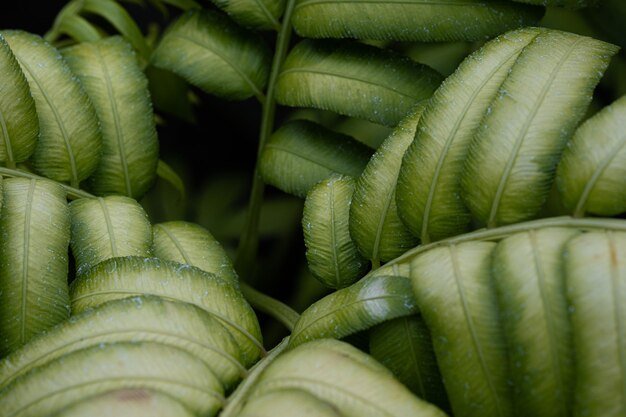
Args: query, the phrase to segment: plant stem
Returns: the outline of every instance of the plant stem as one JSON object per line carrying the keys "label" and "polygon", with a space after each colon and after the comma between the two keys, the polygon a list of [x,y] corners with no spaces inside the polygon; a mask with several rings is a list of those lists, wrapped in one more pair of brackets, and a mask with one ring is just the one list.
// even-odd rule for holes
{"label": "plant stem", "polygon": [[291,18],[296,0],[288,0],[278,36],[276,42],[276,47],[264,102],[262,108],[263,108],[256,162],[253,175],[253,181],[245,224],[240,240],[235,261],[235,268],[244,282],[250,280],[255,263],[259,240],[258,232],[261,206],[262,206],[265,185],[259,171],[259,162],[266,143],[273,130],[276,106],[275,99],[275,87],[280,70],[287,53],[291,37]]}
{"label": "plant stem", "polygon": [[284,325],[291,332],[293,329],[300,316],[297,312],[287,305],[278,300],[271,297],[258,291],[245,283],[241,283],[241,290],[244,296],[254,308],[269,315],[277,320]]}
{"label": "plant stem", "polygon": [[0,167],[0,175],[10,177],[18,177],[31,179],[46,180],[55,182],[65,189],[66,192],[69,199],[90,198],[96,198],[96,196],[89,193],[76,187],[54,181],[44,177],[39,176],[35,174],[25,171],[4,167]]}

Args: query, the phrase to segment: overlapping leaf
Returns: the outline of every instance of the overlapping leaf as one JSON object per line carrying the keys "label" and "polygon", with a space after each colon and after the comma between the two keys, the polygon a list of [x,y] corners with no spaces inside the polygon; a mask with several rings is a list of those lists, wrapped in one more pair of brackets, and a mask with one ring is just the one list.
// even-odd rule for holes
{"label": "overlapping leaf", "polygon": [[241,25],[259,29],[273,29],[277,30],[281,27],[279,20],[285,8],[285,0],[212,0],[215,4],[229,14],[233,19]]}

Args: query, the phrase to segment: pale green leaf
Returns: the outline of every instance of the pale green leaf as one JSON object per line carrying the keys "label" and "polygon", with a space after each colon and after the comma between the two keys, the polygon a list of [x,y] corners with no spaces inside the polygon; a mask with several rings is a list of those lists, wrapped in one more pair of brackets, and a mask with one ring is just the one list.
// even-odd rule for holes
{"label": "pale green leaf", "polygon": [[89,176],[96,168],[100,156],[102,140],[96,113],[90,100],[80,83],[57,50],[36,35],[18,31],[3,31],[3,35],[14,53],[27,79],[35,102],[39,120],[39,140],[31,159],[33,166],[38,173],[55,180],[63,182],[70,182],[72,186],[78,188],[80,182]]}
{"label": "pale green leaf", "polygon": [[35,335],[66,319],[69,315],[68,268],[68,253],[70,221],[65,192],[61,186],[50,181],[21,178],[11,178],[3,180],[3,202],[0,214],[0,282],[0,357],[23,345]]}
{"label": "pale green leaf", "polygon": [[580,126],[564,151],[558,167],[556,181],[564,206],[576,216],[583,216],[586,212],[607,216],[613,216],[626,211],[626,95],[600,112]]}
{"label": "pale green leaf", "polygon": [[319,340],[302,345],[281,355],[263,372],[251,394],[251,399],[281,390],[290,389],[303,390],[328,403],[344,417],[367,417],[382,416],[395,417],[408,416],[431,417],[443,417],[446,415],[434,406],[416,397],[405,387],[394,378],[388,370],[370,357],[347,343],[334,340]]}
{"label": "pale green leaf", "polygon": [[171,221],[153,225],[153,253],[156,257],[194,266],[218,276],[236,285],[238,281],[237,275],[230,259],[221,245],[208,230],[197,224],[181,221]]}
{"label": "pale green leaf", "polygon": [[113,390],[138,389],[154,390],[168,393],[198,415],[213,416],[221,406],[224,394],[219,382],[203,362],[189,353],[177,348],[153,342],[130,343],[130,342],[98,345],[70,353],[27,373],[0,392],[0,408],[6,416],[40,416],[53,414],[85,397],[97,395]]}
{"label": "pale green leaf", "polygon": [[411,284],[409,280],[402,277],[388,276],[378,276],[366,278],[351,286],[337,291],[321,299],[313,304],[303,312],[293,331],[290,341],[290,346],[295,346],[313,340],[323,338],[341,338],[394,318],[411,315],[417,312],[416,304],[411,292]]}
{"label": "pale green leaf", "polygon": [[83,43],[64,50],[63,54],[72,70],[80,79],[95,108],[100,122],[103,144],[102,154],[97,169],[86,182],[88,189],[98,195],[119,194],[135,198],[141,197],[153,183],[156,177],[159,147],[148,87],[147,79],[139,67],[134,53],[129,44],[120,37],[114,37],[91,43]]}
{"label": "pale green leaf", "polygon": [[152,236],[152,227],[144,210],[136,201],[130,198],[121,196],[109,196],[104,198],[75,200],[70,204],[71,220],[71,244],[72,252],[76,261],[76,270],[79,275],[106,259],[123,256],[151,256]]}
{"label": "pale green leaf", "polygon": [[415,236],[419,236],[424,243],[468,231],[471,215],[460,197],[461,191],[460,178],[470,142],[487,109],[520,53],[542,30],[534,28],[507,33],[495,39],[464,60],[455,73],[446,79],[427,104],[417,128],[415,139],[409,147],[402,161],[396,193],[399,215]]}
{"label": "pale green leaf", "polygon": [[212,0],[216,5],[227,13],[233,20],[241,25],[257,29],[269,29],[280,30],[280,25],[279,20],[285,8],[285,0]]}
{"label": "pale green leaf", "polygon": [[305,201],[302,219],[302,223],[307,260],[309,269],[314,276],[325,285],[332,288],[343,288],[353,283],[364,275],[368,266],[367,260],[361,256],[350,235],[349,228],[349,221],[350,207],[355,181],[352,177],[333,175],[329,179],[321,181],[310,190]]}
{"label": "pale green leaf", "polygon": [[39,129],[35,103],[30,93],[28,83],[17,61],[3,37],[0,33],[0,75],[3,81],[0,85],[0,160],[10,167],[14,167],[16,163],[26,160],[33,152],[35,148]]}
{"label": "pale green leaf", "polygon": [[622,232],[605,231],[588,233],[571,240],[566,247],[564,257],[565,277],[574,345],[575,358],[574,373],[576,375],[574,393],[573,415],[606,416],[618,416],[626,414],[626,303],[626,234]]}
{"label": "pale green leaf", "polygon": [[274,390],[266,394],[258,396],[246,402],[245,407],[236,415],[239,417],[292,417],[296,415],[300,417],[341,417],[341,414],[330,404],[303,390],[295,388]]}
{"label": "pale green leaf", "polygon": [[617,47],[594,39],[558,31],[547,31],[540,34],[523,50],[487,111],[486,115],[471,143],[462,178],[463,196],[472,213],[480,222],[490,227],[527,220],[537,215],[546,200],[553,182],[557,163],[563,148],[583,116],[592,97],[593,90],[608,65],[610,59],[617,51]]}
{"label": "pale green leaf", "polygon": [[279,75],[276,87],[276,99],[279,104],[298,107],[312,107],[325,110],[330,110],[341,114],[365,119],[388,126],[395,126],[421,101],[429,98],[441,81],[441,76],[434,70],[389,50],[382,50],[372,46],[348,41],[321,41],[305,40],[294,47],[288,55]]}
{"label": "pale green leaf", "polygon": [[268,80],[271,57],[269,50],[260,37],[238,26],[221,14],[205,10],[192,10],[185,13],[168,28],[152,56],[152,65],[172,71],[206,92],[228,99],[240,100],[255,96],[262,101],[264,98],[263,91]]}
{"label": "pale green leaf", "polygon": [[86,42],[97,41],[103,37],[102,31],[86,19],[77,14],[69,14],[62,17],[64,18],[57,22],[58,26],[54,29],[60,34],[64,34],[79,42]]}
{"label": "pale green leaf", "polygon": [[73,316],[40,336],[33,339],[26,345],[0,361],[0,389],[4,388],[19,377],[31,370],[51,362],[61,356],[89,347],[106,343],[137,342],[151,341],[172,346],[185,351],[202,360],[224,386],[230,387],[243,376],[245,369],[241,363],[239,348],[224,326],[216,319],[198,307],[191,304],[172,301],[157,297],[142,296],[115,300]]}
{"label": "pale green leaf", "polygon": [[240,348],[242,356],[242,364],[247,367],[256,361],[262,351],[260,328],[256,316],[236,286],[224,279],[191,266],[154,258],[130,257],[112,258],[97,265],[73,282],[70,289],[72,308],[74,314],[99,305],[105,302],[138,295],[153,295],[196,305],[212,314],[227,328]]}
{"label": "pale green leaf", "polygon": [[432,335],[434,349],[454,415],[461,417],[507,417],[512,415],[512,402],[507,365],[506,346],[500,323],[496,295],[491,283],[491,255],[496,243],[488,242],[467,242],[433,249],[417,256],[411,263],[411,279],[416,302]]}
{"label": "pale green leaf", "polygon": [[285,124],[270,137],[262,152],[260,160],[260,172],[265,182],[274,186],[288,193],[304,198],[309,190],[317,183],[329,177],[334,173],[358,177],[366,165],[372,153],[370,149],[349,137],[329,130],[312,122],[301,120],[296,120]]}
{"label": "pale green leaf", "polygon": [[299,0],[295,6],[293,20],[294,28],[301,36],[319,38],[332,37],[426,42],[463,40],[470,41],[482,40],[512,29],[535,24],[543,14],[543,8],[524,5],[501,0],[397,0],[375,1],[343,0]]}
{"label": "pale green leaf", "polygon": [[351,236],[362,255],[376,264],[379,260],[386,262],[400,255],[417,244],[417,240],[409,231],[399,218],[396,203],[396,184],[403,156],[408,146],[413,140],[417,123],[423,110],[421,106],[401,122],[382,144],[371,158],[362,175],[358,177],[350,209],[349,223]]}
{"label": "pale green leaf", "polygon": [[571,415],[572,391],[574,379],[573,366],[574,359],[561,253],[567,241],[580,233],[573,229],[544,228],[537,231],[524,232],[507,238],[499,243],[493,253],[493,282],[497,295],[502,323],[508,350],[510,377],[515,388],[514,408],[519,415],[539,417],[566,417]]}

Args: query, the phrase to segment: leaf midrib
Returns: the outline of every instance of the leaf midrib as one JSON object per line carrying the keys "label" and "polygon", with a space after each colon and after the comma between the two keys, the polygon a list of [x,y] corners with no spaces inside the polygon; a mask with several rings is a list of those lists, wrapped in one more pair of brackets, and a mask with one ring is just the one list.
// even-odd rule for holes
{"label": "leaf midrib", "polygon": [[188,256],[187,252],[184,247],[177,238],[168,228],[161,224],[154,225],[154,229],[159,229],[163,231],[171,241],[184,259],[184,263],[193,266],[192,260],[190,256]]}

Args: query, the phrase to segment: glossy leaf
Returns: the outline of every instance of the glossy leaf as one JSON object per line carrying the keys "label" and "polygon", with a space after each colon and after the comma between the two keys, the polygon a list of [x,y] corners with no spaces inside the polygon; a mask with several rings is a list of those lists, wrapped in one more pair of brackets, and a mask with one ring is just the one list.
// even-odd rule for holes
{"label": "glossy leaf", "polygon": [[515,388],[514,407],[518,415],[542,417],[566,417],[571,415],[572,391],[574,379],[573,366],[574,361],[568,307],[565,292],[562,254],[565,244],[580,233],[574,229],[556,228],[546,228],[514,235],[505,239],[498,244],[493,254],[493,282],[497,293],[503,328],[508,347],[510,377]]}
{"label": "glossy leaf", "polygon": [[285,0],[212,0],[216,5],[230,15],[233,20],[241,25],[258,29],[269,29],[280,30],[280,25],[279,20],[285,8]]}
{"label": "glossy leaf", "polygon": [[36,35],[18,31],[4,31],[2,33],[16,57],[28,81],[35,102],[38,115],[40,132],[37,146],[31,158],[35,170],[46,177],[63,182],[69,182],[75,187],[95,170],[100,156],[102,140],[96,113],[90,100],[78,80],[72,73],[58,51]]}
{"label": "glossy leaf", "polygon": [[491,283],[491,255],[496,243],[488,242],[468,242],[434,249],[417,256],[411,263],[411,279],[417,304],[432,335],[434,349],[454,415],[458,417],[490,416],[504,417],[512,415],[511,390],[508,379],[506,346],[499,318],[496,295]]}
{"label": "glossy leaf", "polygon": [[309,341],[322,338],[341,338],[394,318],[412,315],[418,311],[410,289],[411,285],[410,281],[402,277],[386,276],[366,278],[351,286],[337,291],[314,303],[303,312],[292,333],[290,340],[290,346],[296,346]]}
{"label": "glossy leaf", "polygon": [[397,379],[405,385],[417,396],[444,409],[448,409],[449,405],[446,393],[433,349],[430,332],[423,319],[420,315],[413,315],[390,320],[370,329],[370,354],[393,372]]}
{"label": "glossy leaf", "polygon": [[556,181],[565,207],[576,216],[583,216],[586,212],[607,216],[613,216],[626,211],[626,142],[626,95],[600,112],[580,126],[567,146],[559,163]]}
{"label": "glossy leaf", "polygon": [[442,417],[446,415],[434,406],[423,401],[411,394],[409,390],[397,381],[388,370],[364,353],[346,343],[333,340],[319,340],[302,345],[279,356],[262,374],[257,382],[251,398],[281,390],[295,388],[307,392],[328,403],[342,415],[348,417],[399,416]]}
{"label": "glossy leaf", "polygon": [[34,101],[29,91],[28,83],[17,61],[3,37],[0,33],[0,72],[4,81],[0,85],[0,160],[10,167],[14,167],[16,163],[26,160],[33,152],[36,145],[39,128],[37,115]]}
{"label": "glossy leaf", "polygon": [[268,77],[271,58],[270,53],[262,39],[238,26],[220,14],[206,10],[192,10],[185,13],[168,28],[152,56],[152,63],[157,67],[169,70],[181,76],[192,84],[197,86],[206,92],[226,99],[241,100],[253,96],[263,100],[263,92]]}
{"label": "glossy leaf", "polygon": [[96,110],[100,123],[103,140],[103,151],[97,168],[87,181],[87,187],[97,195],[120,194],[135,198],[141,197],[152,184],[156,176],[159,148],[146,77],[138,66],[136,57],[129,44],[117,36],[93,43],[83,43],[64,50],[63,54],[72,70],[80,79]]}
{"label": "glossy leaf", "polygon": [[532,28],[507,33],[490,42],[464,60],[455,73],[446,79],[427,104],[417,128],[415,139],[407,149],[398,178],[397,199],[399,215],[415,236],[419,237],[425,243],[468,231],[470,220],[470,213],[460,197],[461,191],[460,179],[470,142],[491,102],[521,52],[543,30]]}
{"label": "glossy leaf", "polygon": [[150,256],[152,243],[152,227],[146,214],[142,207],[133,199],[121,196],[109,196],[104,198],[90,199],[81,199],[71,202],[70,207],[72,223],[71,232],[71,244],[72,252],[76,261],[76,268],[79,275],[85,272],[97,264],[109,258],[125,256]]}
{"label": "glossy leaf", "polygon": [[464,198],[473,215],[482,223],[490,227],[522,221],[535,217],[546,200],[554,178],[557,163],[564,146],[583,116],[592,97],[592,91],[608,65],[610,59],[617,51],[617,47],[594,39],[557,31],[549,31],[541,34],[521,53],[507,78],[502,85],[495,100],[491,104],[470,146],[462,179]]}
{"label": "glossy leaf", "polygon": [[349,137],[329,130],[312,122],[303,120],[297,120],[285,124],[270,137],[262,152],[260,162],[260,171],[264,181],[288,193],[304,198],[314,185],[335,173],[358,177],[366,165],[372,153],[370,149]]}
{"label": "glossy leaf", "polygon": [[224,326],[216,319],[198,307],[191,304],[166,300],[162,298],[142,296],[115,300],[73,316],[40,336],[31,340],[28,344],[0,361],[0,389],[4,388],[12,382],[31,370],[51,362],[64,355],[92,346],[128,342],[154,342],[175,347],[201,359],[225,387],[232,386],[245,372],[245,368],[241,365],[239,348]]}
{"label": "glossy leaf", "polygon": [[65,191],[58,185],[50,181],[20,178],[3,179],[3,202],[0,214],[0,254],[0,357],[23,345],[36,335],[64,320],[69,316],[69,296],[67,280],[68,272],[68,253],[70,222]]}
{"label": "glossy leaf", "polygon": [[301,36],[317,38],[347,38],[429,42],[462,40],[469,41],[482,40],[512,29],[535,24],[543,14],[543,8],[502,1],[452,0],[443,2],[439,0],[415,0],[401,1],[393,0],[370,2],[347,0],[299,0],[294,9],[293,24],[295,29]]}
{"label": "glossy leaf", "polygon": [[229,331],[239,346],[242,354],[242,364],[247,367],[257,360],[262,350],[260,329],[256,316],[239,291],[233,284],[221,278],[194,267],[156,258],[126,257],[110,259],[99,264],[73,282],[70,289],[73,314],[98,306],[107,301],[140,295],[151,295],[163,297],[196,305],[215,316]]}
{"label": "glossy leaf", "polygon": [[361,254],[375,264],[379,261],[388,261],[400,255],[417,244],[417,240],[401,221],[397,211],[396,200],[396,184],[403,156],[408,146],[413,140],[417,123],[421,115],[423,108],[419,107],[400,123],[377,150],[357,180],[350,208],[349,222],[350,234]]}
{"label": "glossy leaf", "polygon": [[573,415],[616,416],[626,414],[626,306],[623,302],[626,298],[626,235],[622,232],[605,231],[588,233],[571,240],[567,245],[564,256],[565,276],[575,354],[576,354],[574,371],[576,376],[573,400]]}
{"label": "glossy leaf", "polygon": [[217,380],[203,362],[185,351],[169,346],[151,342],[133,343],[122,343],[98,345],[71,353],[30,372],[13,382],[0,393],[0,407],[7,416],[23,416],[50,415],[86,397],[102,394],[111,390],[134,389],[146,389],[166,392],[186,406],[197,415],[214,416],[223,401],[223,390]]}
{"label": "glossy leaf", "polygon": [[210,232],[201,226],[193,223],[178,221],[171,221],[153,225],[153,253],[156,257],[194,266],[218,276],[236,285],[238,281],[237,275],[230,259],[220,243],[216,240]]}
{"label": "glossy leaf", "polygon": [[389,50],[383,50],[367,45],[344,41],[322,41],[304,40],[292,49],[281,68],[276,87],[276,99],[279,104],[300,107],[312,107],[325,110],[330,110],[341,114],[365,119],[388,126],[395,126],[420,102],[429,98],[443,78],[434,70]]}
{"label": "glossy leaf", "polygon": [[302,222],[308,267],[312,274],[325,285],[332,288],[343,288],[353,283],[364,275],[368,266],[367,260],[361,256],[349,233],[349,221],[350,205],[355,183],[354,178],[334,175],[314,186],[309,192],[305,201]]}

